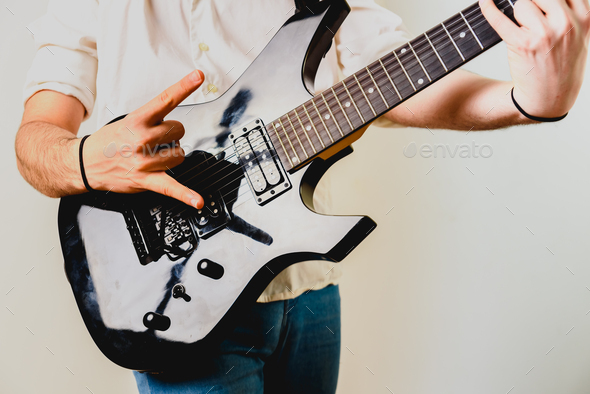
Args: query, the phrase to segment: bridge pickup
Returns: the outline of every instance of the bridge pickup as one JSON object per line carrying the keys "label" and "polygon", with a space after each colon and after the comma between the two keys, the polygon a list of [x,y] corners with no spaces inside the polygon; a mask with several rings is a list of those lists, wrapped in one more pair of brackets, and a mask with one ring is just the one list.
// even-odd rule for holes
{"label": "bridge pickup", "polygon": [[238,129],[234,130],[230,136],[240,164],[244,172],[246,178],[255,197],[256,202],[260,205],[264,205],[281,194],[289,190],[292,186],[271,142],[269,138],[265,127],[259,118]]}

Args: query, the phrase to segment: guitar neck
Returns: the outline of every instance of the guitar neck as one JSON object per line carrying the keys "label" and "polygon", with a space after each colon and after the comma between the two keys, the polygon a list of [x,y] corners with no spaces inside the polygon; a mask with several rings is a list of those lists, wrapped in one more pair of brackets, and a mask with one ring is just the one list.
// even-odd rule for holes
{"label": "guitar neck", "polygon": [[[482,14],[479,4],[475,3],[421,35],[377,60],[275,120],[267,124],[267,131],[286,170],[290,171],[300,168],[319,155],[370,123],[380,116],[500,42],[500,38]],[[513,8],[517,0],[495,0],[496,6],[514,21]]]}

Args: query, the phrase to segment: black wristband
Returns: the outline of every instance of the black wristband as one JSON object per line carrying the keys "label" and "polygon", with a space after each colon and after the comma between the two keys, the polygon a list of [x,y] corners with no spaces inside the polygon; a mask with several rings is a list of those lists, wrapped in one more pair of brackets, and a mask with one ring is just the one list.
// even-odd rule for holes
{"label": "black wristband", "polygon": [[535,117],[537,116],[530,115],[524,111],[516,101],[513,94],[514,90],[514,88],[512,88],[511,93],[512,100],[515,106],[523,116],[527,117],[529,119],[540,122],[556,122],[561,120],[565,118],[568,114],[568,113],[559,117],[551,118]]}
{"label": "black wristband", "polygon": [[86,175],[84,167],[83,156],[83,147],[86,140],[89,136],[90,135],[85,135],[81,140],[79,147],[79,159],[81,175],[84,184],[86,188],[89,192],[91,192],[95,191],[89,184]]}

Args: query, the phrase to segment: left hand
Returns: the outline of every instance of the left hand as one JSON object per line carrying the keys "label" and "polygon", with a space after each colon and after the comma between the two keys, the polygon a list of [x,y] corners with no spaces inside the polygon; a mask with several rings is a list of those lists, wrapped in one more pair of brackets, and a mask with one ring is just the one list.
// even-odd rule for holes
{"label": "left hand", "polygon": [[510,69],[514,85],[514,97],[521,107],[530,115],[549,118],[561,116],[571,109],[579,93],[583,80],[587,56],[590,27],[590,7],[587,0],[518,0],[514,5],[514,17],[521,26],[517,25],[499,10],[493,0],[480,0],[481,11],[490,24],[507,44]]}

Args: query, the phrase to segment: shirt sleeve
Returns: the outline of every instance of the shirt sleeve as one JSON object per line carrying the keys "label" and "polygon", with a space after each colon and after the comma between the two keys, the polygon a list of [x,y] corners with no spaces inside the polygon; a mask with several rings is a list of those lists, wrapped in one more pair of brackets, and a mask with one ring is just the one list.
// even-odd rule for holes
{"label": "shirt sleeve", "polygon": [[96,92],[96,79],[98,66],[96,37],[97,27],[97,0],[50,0],[47,13],[28,27],[33,32],[37,51],[26,79],[24,90],[24,103],[37,92],[43,90],[51,90],[75,97],[83,104],[86,110],[85,119],[90,116],[94,107]]}

